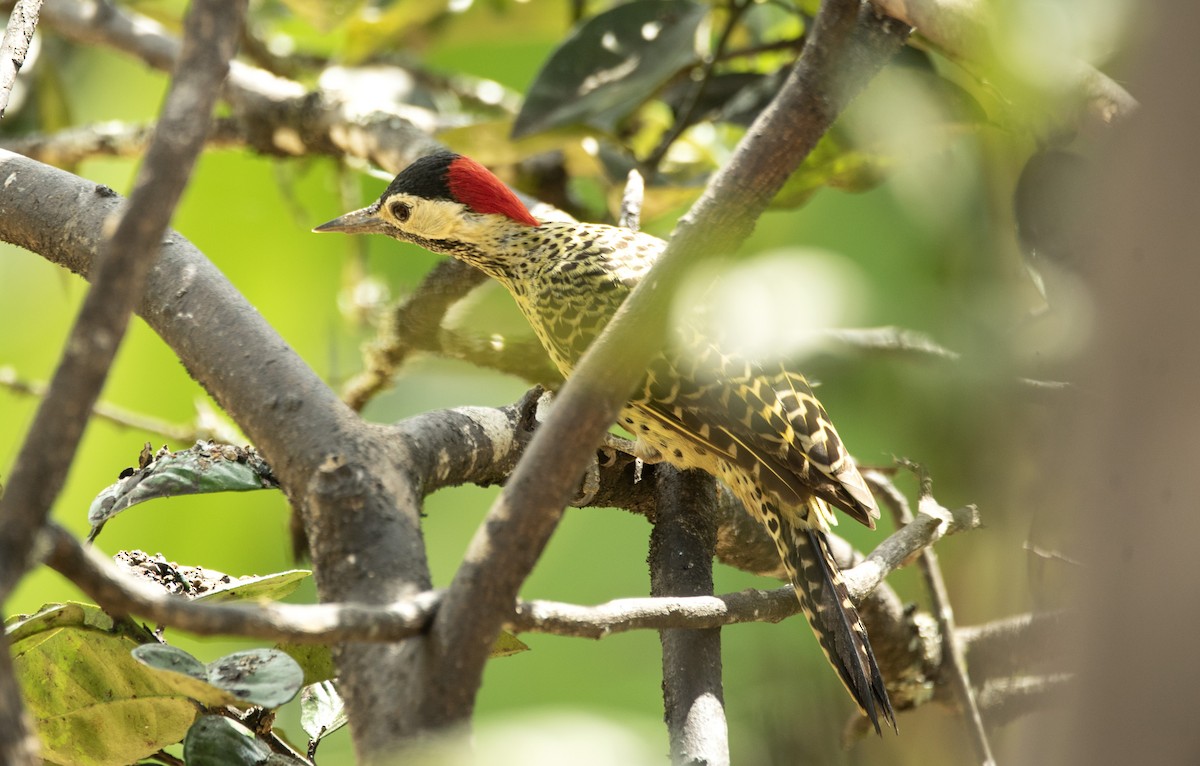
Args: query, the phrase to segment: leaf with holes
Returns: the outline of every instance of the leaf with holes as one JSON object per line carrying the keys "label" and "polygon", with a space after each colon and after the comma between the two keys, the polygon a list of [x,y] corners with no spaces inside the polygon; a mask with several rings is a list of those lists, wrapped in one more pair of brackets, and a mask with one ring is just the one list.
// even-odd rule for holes
{"label": "leaf with holes", "polygon": [[594,16],[575,30],[554,52],[535,78],[513,128],[513,139],[565,125],[586,124],[610,132],[621,119],[629,115],[675,75],[698,61],[697,35],[708,9],[689,0],[635,0]]}

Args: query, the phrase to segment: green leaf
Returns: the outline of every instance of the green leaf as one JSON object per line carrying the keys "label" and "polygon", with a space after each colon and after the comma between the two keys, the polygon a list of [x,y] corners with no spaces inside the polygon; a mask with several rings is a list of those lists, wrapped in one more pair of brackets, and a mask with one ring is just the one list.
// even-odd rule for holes
{"label": "green leaf", "polygon": [[280,643],[275,648],[285,653],[298,663],[303,670],[304,676],[303,685],[308,686],[333,679],[336,675],[331,650],[328,645],[317,644]]}
{"label": "green leaf", "polygon": [[492,648],[489,655],[492,658],[506,657],[529,650],[529,647],[521,641],[514,635],[506,631],[501,631]]}
{"label": "green leaf", "polygon": [[259,766],[272,756],[270,749],[256,738],[253,732],[237,722],[221,716],[207,715],[198,719],[188,732],[184,744],[184,759],[189,766]]}
{"label": "green leaf", "polygon": [[307,686],[301,692],[301,725],[311,740],[318,742],[326,736],[344,726],[348,721],[345,710],[344,702],[331,680]]}
{"label": "green leaf", "polygon": [[255,706],[277,708],[293,698],[303,683],[304,673],[298,663],[285,653],[276,649],[255,649],[231,654],[205,665],[179,648],[158,644],[137,647],[133,652],[135,659],[163,674],[166,682],[179,692],[210,706],[231,705],[240,707]]}
{"label": "green leaf", "polygon": [[233,653],[210,663],[207,668],[207,680],[214,686],[227,691],[243,702],[268,708],[277,708],[292,699],[303,685],[304,672],[298,663],[284,652],[276,649],[263,648]]}
{"label": "green leaf", "polygon": [[144,451],[140,469],[130,471],[117,482],[101,491],[89,507],[88,518],[93,527],[92,538],[98,533],[100,527],[115,515],[136,504],[161,497],[231,491],[246,491],[279,488],[268,464],[251,448],[243,448],[209,442],[198,442],[194,447],[178,452],[160,451],[151,458]]}
{"label": "green leaf", "polygon": [[535,79],[515,123],[512,137],[518,138],[549,129],[581,122],[610,132],[621,119],[629,115],[676,74],[698,61],[697,36],[708,9],[689,0],[635,0],[594,16],[577,29],[554,51]]}
{"label": "green leaf", "polygon": [[161,679],[160,675],[136,662],[129,653],[138,643],[154,640],[152,634],[128,620],[114,620],[95,606],[82,604],[52,604],[33,616],[14,619],[6,630],[12,653],[14,669],[26,705],[35,722],[45,760],[66,766],[116,766],[134,762],[182,739],[195,718],[195,704]]}
{"label": "green leaf", "polygon": [[206,666],[192,655],[185,651],[176,647],[164,644],[150,643],[136,647],[132,652],[133,658],[144,664],[156,669],[169,671],[173,673],[183,674],[202,681],[206,679]]}
{"label": "green leaf", "polygon": [[167,686],[177,695],[191,699],[211,707],[230,706],[247,707],[246,703],[238,696],[226,689],[217,687],[208,680],[208,667],[183,650],[171,646],[154,643],[136,647],[131,653],[133,658],[144,665],[148,671],[157,675],[163,685]]}

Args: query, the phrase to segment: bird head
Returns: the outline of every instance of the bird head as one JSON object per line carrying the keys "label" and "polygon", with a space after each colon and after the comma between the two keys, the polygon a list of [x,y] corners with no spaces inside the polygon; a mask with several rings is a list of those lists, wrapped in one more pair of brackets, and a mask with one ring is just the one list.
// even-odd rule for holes
{"label": "bird head", "polygon": [[376,201],[367,207],[348,213],[315,228],[315,232],[382,233],[397,239],[414,242],[434,251],[444,251],[461,243],[478,242],[487,230],[507,225],[538,227],[539,222],[507,186],[481,164],[469,158],[447,151],[440,151],[418,159],[399,174]]}

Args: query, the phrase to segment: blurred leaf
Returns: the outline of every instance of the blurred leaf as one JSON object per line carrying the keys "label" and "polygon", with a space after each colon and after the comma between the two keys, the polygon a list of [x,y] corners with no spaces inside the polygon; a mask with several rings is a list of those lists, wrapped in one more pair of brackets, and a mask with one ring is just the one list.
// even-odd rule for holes
{"label": "blurred leaf", "polygon": [[530,89],[513,129],[514,138],[566,125],[585,123],[610,132],[619,120],[630,114],[674,75],[697,61],[697,32],[708,10],[690,0],[636,0],[594,16],[573,32],[554,52],[538,74]]}
{"label": "blurred leaf", "polygon": [[273,756],[270,749],[256,738],[254,733],[239,723],[223,716],[208,715],[200,717],[188,731],[184,745],[184,759],[189,766],[260,766]]}
{"label": "blurred leaf", "polygon": [[304,673],[303,684],[309,686],[334,679],[336,675],[331,650],[328,645],[318,644],[281,643],[276,645],[276,649],[285,653],[298,663]]}
{"label": "blurred leaf", "polygon": [[233,491],[246,491],[277,488],[278,484],[269,466],[254,449],[198,441],[192,448],[176,452],[161,450],[151,458],[141,460],[139,469],[131,470],[116,483],[101,491],[89,507],[88,518],[93,528],[92,539],[109,519],[133,505],[160,497]]}
{"label": "blurred leaf", "polygon": [[282,0],[283,5],[318,31],[322,33],[328,33],[357,12],[363,0],[293,0]]}
{"label": "blurred leaf", "polygon": [[27,708],[34,719],[45,760],[65,766],[116,766],[134,762],[182,739],[195,717],[195,704],[156,674],[132,659],[130,652],[142,641],[154,641],[152,634],[128,620],[113,620],[96,606],[81,604],[53,604],[33,616],[12,621],[7,630],[16,675]]}
{"label": "blurred leaf", "polygon": [[356,64],[378,53],[396,51],[398,42],[413,30],[425,27],[447,13],[449,3],[445,0],[426,0],[422,2],[408,2],[392,0],[372,4],[371,14],[358,14],[346,24],[346,43],[341,55],[348,64]]}
{"label": "blurred leaf", "polygon": [[210,707],[231,706],[246,706],[238,696],[225,689],[219,688],[210,683],[206,666],[190,654],[176,647],[151,642],[137,647],[130,652],[132,657],[157,676],[162,684],[170,688],[175,695],[197,701]]}
{"label": "blurred leaf", "polygon": [[[334,679],[336,675],[330,647],[324,644],[311,644],[281,643],[276,646],[277,650],[286,654],[303,669],[304,677],[303,684],[307,686]],[[506,657],[528,650],[530,648],[508,631],[502,631],[493,646],[489,657],[495,658]]]}
{"label": "blurred leaf", "polygon": [[210,706],[229,705],[244,707],[250,705],[275,709],[290,700],[302,686],[304,673],[299,665],[284,652],[274,649],[255,649],[231,654],[205,665],[179,648],[158,644],[150,644],[133,649],[134,658],[151,668],[164,674],[166,682],[179,692]]}
{"label": "blurred leaf", "polygon": [[345,725],[348,721],[343,700],[332,681],[326,681],[307,686],[301,692],[301,725],[311,740],[318,741]]}
{"label": "blurred leaf", "polygon": [[195,600],[207,600],[217,602],[248,600],[280,600],[295,591],[302,581],[312,575],[311,570],[289,570],[268,575],[243,577],[217,587],[204,594],[197,596]]}
{"label": "blurred leaf", "polygon": [[206,680],[206,669],[204,664],[187,652],[174,646],[163,644],[150,643],[135,648],[132,652],[135,659],[152,668],[186,675],[199,680]]}
{"label": "blurred leaf", "polygon": [[492,648],[489,655],[492,658],[506,657],[529,650],[529,647],[521,641],[514,635],[506,631],[501,631]]}
{"label": "blurred leaf", "polygon": [[268,708],[277,708],[292,699],[301,688],[304,678],[304,673],[299,664],[284,652],[274,649],[261,648],[231,654],[209,663],[207,670],[207,680],[215,686],[228,691],[244,702]]}
{"label": "blurred leaf", "polygon": [[772,201],[772,207],[785,208],[802,206],[819,189],[827,186],[854,192],[866,191],[882,182],[888,170],[895,164],[895,158],[856,149],[847,145],[845,139],[836,129],[825,134],[797,171],[791,175],[781,190]]}

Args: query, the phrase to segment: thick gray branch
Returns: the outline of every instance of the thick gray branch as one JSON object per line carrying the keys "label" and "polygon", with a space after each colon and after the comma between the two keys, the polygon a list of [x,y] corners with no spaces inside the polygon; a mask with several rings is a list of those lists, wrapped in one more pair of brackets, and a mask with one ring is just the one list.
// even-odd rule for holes
{"label": "thick gray branch", "polygon": [[[728,728],[724,711],[720,628],[695,630],[665,629],[661,631],[664,707],[673,764],[723,766],[729,763]],[[712,561],[716,542],[715,515],[716,481],[702,472],[681,472],[669,466],[661,466],[655,475],[657,502],[649,556],[652,597],[701,597],[713,595]]]}

